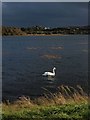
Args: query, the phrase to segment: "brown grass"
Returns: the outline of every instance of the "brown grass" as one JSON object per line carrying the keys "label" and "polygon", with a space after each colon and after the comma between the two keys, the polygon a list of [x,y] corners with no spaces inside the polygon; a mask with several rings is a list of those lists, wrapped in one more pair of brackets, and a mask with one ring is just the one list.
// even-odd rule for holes
{"label": "brown grass", "polygon": [[88,96],[78,84],[77,86],[77,90],[72,87],[65,86],[61,85],[63,86],[58,87],[58,92],[53,94],[54,93],[52,93],[46,89],[44,87],[44,91],[45,89],[48,93],[49,94],[45,94],[44,97],[38,98],[36,103],[40,105],[44,104],[47,105],[53,105],[51,104],[56,105],[65,104],[74,103],[78,103],[85,102],[85,104],[88,100]]}
{"label": "brown grass", "polygon": [[[19,97],[19,99],[11,104],[9,101],[5,103],[3,103],[3,110],[5,105],[6,106],[7,106],[7,109],[11,107],[12,110],[12,107],[16,109],[17,107],[17,109],[22,108],[30,108],[35,107],[39,105],[39,106],[41,105],[45,106],[58,105],[67,104],[71,104],[76,103],[74,104],[83,103],[88,103],[88,96],[78,84],[77,86],[77,90],[74,88],[70,86],[71,87],[65,86],[61,85],[63,86],[58,87],[58,92],[56,93],[52,93],[46,89],[44,87],[43,89],[45,90],[46,94],[44,94],[44,96],[37,98],[33,100],[32,101],[29,97],[21,96],[23,97]],[[4,108],[6,109],[6,107]]]}

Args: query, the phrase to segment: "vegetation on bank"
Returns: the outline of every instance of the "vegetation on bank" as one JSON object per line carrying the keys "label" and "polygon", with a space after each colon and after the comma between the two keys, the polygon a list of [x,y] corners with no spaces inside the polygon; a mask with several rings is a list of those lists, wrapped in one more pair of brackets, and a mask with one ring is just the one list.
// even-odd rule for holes
{"label": "vegetation on bank", "polygon": [[90,112],[88,110],[88,104],[68,104],[68,105],[50,106],[36,106],[35,108],[35,106],[32,108],[20,108],[16,109],[8,107],[6,111],[4,111],[2,120],[35,120],[33,119],[38,120],[62,120],[62,119],[67,120],[89,120],[90,114]]}
{"label": "vegetation on bank", "polygon": [[64,35],[69,34],[88,34],[88,31],[89,27],[88,26],[78,27],[77,26],[71,27],[64,27],[60,28],[62,27],[58,28],[60,27],[56,28],[49,28],[40,26],[26,27],[28,28],[23,27],[19,28],[21,27],[7,27],[3,26],[2,29],[2,34],[3,36],[7,36],[10,35],[8,36],[17,35],[19,36],[20,35],[26,36],[29,35],[53,35],[57,34],[60,35],[58,34],[62,35],[66,34]]}
{"label": "vegetation on bank", "polygon": [[90,108],[89,104],[88,103],[88,96],[83,90],[80,86],[77,86],[77,90],[71,87],[66,86],[62,86],[58,88],[59,92],[53,94],[47,90],[46,89],[44,90],[48,91],[48,94],[46,94],[42,97],[32,100],[28,97],[21,97],[16,101],[12,103],[9,103],[9,101],[3,103],[2,108],[3,108],[2,113],[2,120],[36,120],[70,120],[89,120],[90,112],[89,108]]}

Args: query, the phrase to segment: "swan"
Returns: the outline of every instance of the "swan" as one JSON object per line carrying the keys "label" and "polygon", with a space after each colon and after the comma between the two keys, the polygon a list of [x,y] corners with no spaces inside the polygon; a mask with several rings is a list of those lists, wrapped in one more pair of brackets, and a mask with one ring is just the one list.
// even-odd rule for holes
{"label": "swan", "polygon": [[55,72],[56,68],[54,66],[53,71],[54,72],[43,72],[45,73],[41,75],[45,76],[55,76]]}

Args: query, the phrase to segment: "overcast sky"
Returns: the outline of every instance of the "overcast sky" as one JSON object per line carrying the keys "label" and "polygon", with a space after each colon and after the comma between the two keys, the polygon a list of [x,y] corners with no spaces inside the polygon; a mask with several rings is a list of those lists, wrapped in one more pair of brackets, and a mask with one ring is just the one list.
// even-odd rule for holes
{"label": "overcast sky", "polygon": [[78,26],[88,25],[88,3],[82,2],[63,2],[65,3],[59,2],[45,2],[39,3],[41,2],[11,2],[13,3],[7,2],[3,2],[2,5],[2,18],[3,25],[12,26],[28,27],[38,25],[49,27],[56,27],[67,26],[71,26],[80,25]]}

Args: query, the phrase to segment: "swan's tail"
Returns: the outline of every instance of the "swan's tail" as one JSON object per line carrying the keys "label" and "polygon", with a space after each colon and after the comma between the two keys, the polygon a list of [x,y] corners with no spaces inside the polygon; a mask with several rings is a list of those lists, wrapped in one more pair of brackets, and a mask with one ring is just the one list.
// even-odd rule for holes
{"label": "swan's tail", "polygon": [[44,76],[45,76],[45,72],[44,74],[41,75]]}

